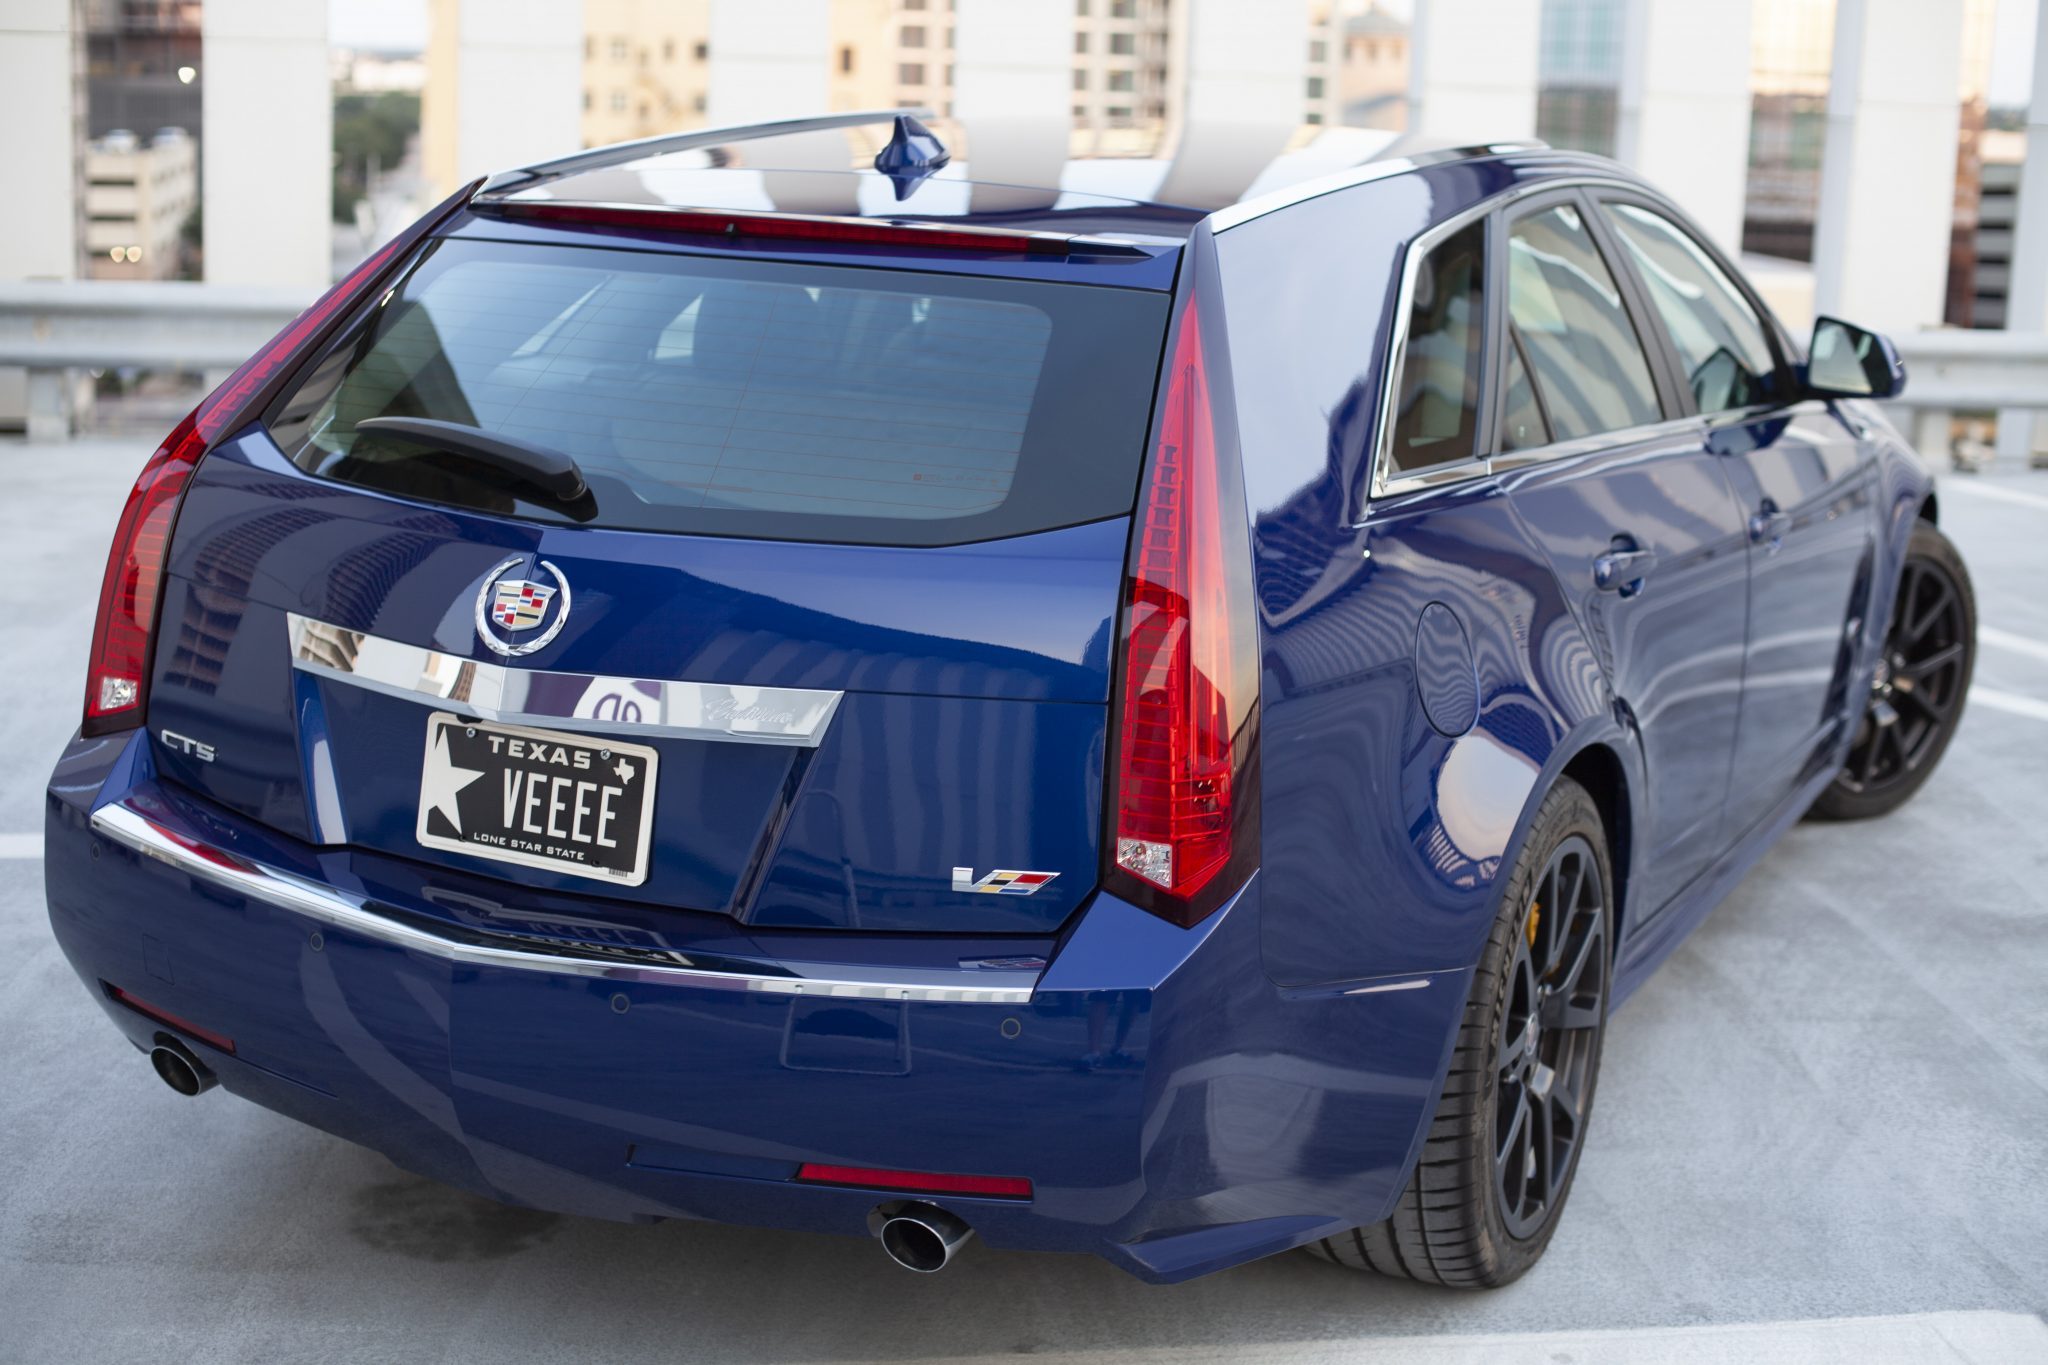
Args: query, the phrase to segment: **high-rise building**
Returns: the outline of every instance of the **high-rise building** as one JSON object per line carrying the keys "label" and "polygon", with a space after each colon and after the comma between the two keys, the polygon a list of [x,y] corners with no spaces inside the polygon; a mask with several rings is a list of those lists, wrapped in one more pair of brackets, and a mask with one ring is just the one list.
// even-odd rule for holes
{"label": "high-rise building", "polygon": [[584,145],[593,146],[659,134],[703,123],[709,82],[709,38],[710,0],[584,0],[583,82],[581,128]]}
{"label": "high-rise building", "polygon": [[132,132],[118,130],[92,142],[85,157],[85,245],[88,273],[95,279],[167,279],[179,276],[183,259],[181,231],[199,201],[196,141],[175,127],[145,141]]}
{"label": "high-rise building", "polygon": [[83,0],[80,15],[85,52],[88,138],[98,138],[117,130],[134,130],[147,135],[160,128],[181,128],[196,141],[201,137],[202,0]]}

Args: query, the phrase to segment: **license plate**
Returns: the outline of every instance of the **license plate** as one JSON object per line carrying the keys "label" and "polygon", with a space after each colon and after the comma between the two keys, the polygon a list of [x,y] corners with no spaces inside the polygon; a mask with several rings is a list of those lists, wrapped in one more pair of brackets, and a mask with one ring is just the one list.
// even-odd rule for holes
{"label": "license plate", "polygon": [[624,885],[639,885],[646,879],[658,755],[652,747],[493,723],[437,712],[428,717],[416,835],[422,846]]}

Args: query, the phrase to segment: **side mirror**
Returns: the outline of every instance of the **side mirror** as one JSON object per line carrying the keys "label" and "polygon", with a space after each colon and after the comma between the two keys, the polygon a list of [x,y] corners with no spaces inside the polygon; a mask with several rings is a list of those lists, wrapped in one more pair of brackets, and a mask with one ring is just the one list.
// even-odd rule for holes
{"label": "side mirror", "polygon": [[1806,386],[1809,392],[1823,396],[1881,399],[1894,398],[1903,391],[1906,380],[1905,366],[1892,342],[1885,336],[1824,315],[1815,321],[1806,365]]}

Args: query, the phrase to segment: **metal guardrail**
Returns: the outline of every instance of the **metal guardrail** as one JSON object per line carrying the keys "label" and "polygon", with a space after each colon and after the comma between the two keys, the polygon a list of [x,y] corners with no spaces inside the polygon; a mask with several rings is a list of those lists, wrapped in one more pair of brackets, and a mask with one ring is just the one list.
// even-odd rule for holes
{"label": "metal guardrail", "polygon": [[[230,370],[244,360],[313,300],[317,290],[299,288],[176,282],[0,282],[0,366],[22,366],[30,370],[30,439],[64,439],[70,429],[62,371],[80,368]],[[2048,410],[2048,334],[1938,329],[1895,338],[1910,375],[1905,394],[1892,405],[1924,452],[1946,460],[1954,412],[2006,409]]]}

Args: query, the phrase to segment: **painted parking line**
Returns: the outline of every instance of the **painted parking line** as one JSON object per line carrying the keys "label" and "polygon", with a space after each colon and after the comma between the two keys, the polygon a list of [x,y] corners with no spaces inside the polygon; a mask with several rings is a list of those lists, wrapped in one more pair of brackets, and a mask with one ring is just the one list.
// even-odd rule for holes
{"label": "painted parking line", "polygon": [[2048,720],[2048,701],[1995,689],[1973,685],[1967,695],[1970,704],[2040,720]]}
{"label": "painted parking line", "polygon": [[1049,1352],[1030,1357],[1043,1365],[1142,1365],[1147,1362],[1199,1365],[1204,1362],[1250,1362],[1254,1365],[1442,1365],[1519,1365],[1523,1362],[1569,1362],[1573,1365],[1824,1365],[2036,1365],[2048,1356],[2048,1324],[2032,1314],[1983,1310],[1780,1322],[1660,1327],[1598,1331],[1327,1339],[1291,1343],[1125,1348],[1111,1351]]}
{"label": "painted parking line", "polygon": [[39,834],[0,834],[0,859],[40,859],[43,855],[43,836]]}
{"label": "painted parking line", "polygon": [[2048,495],[2011,488],[1998,483],[1990,483],[1967,478],[1942,479],[1939,487],[1943,496],[1952,490],[1970,496],[2006,502],[2013,505],[2025,506],[2041,510],[2048,510]]}
{"label": "painted parking line", "polygon": [[1992,627],[1979,626],[1978,636],[1979,642],[2003,650],[2017,653],[2048,662],[2048,644],[2029,637]]}

